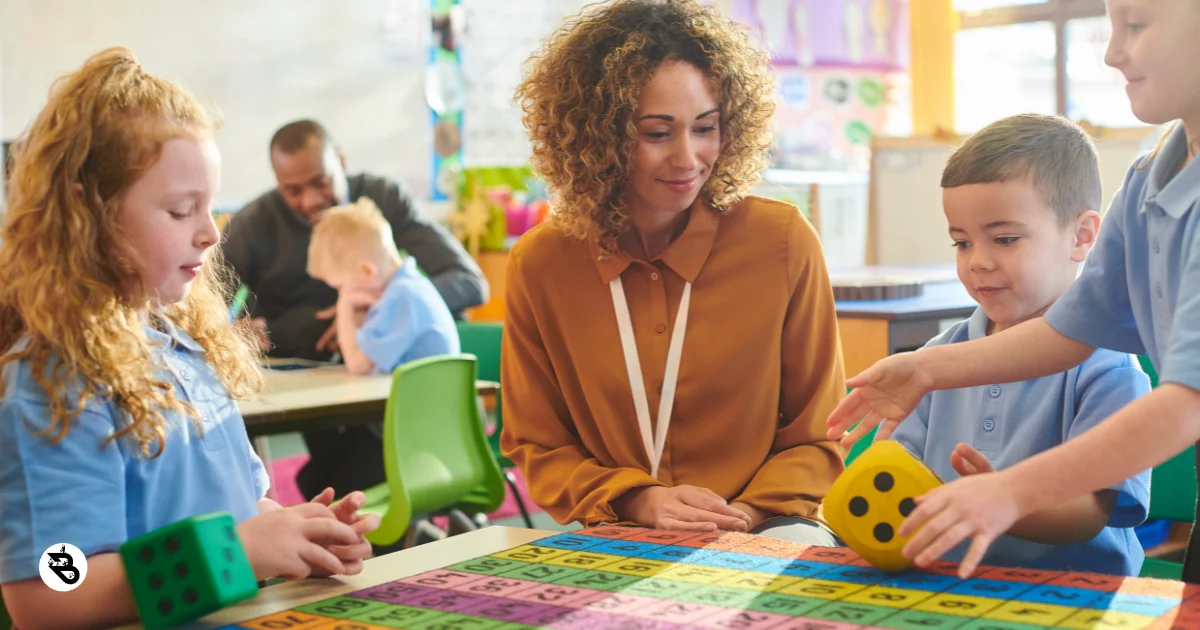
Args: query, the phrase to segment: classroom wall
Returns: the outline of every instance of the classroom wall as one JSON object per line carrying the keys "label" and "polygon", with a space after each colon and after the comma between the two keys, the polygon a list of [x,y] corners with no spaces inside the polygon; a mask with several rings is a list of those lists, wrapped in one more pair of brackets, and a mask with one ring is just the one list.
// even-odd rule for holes
{"label": "classroom wall", "polygon": [[13,138],[25,129],[46,101],[48,89],[55,78],[78,67],[90,54],[112,45],[129,46],[151,72],[177,79],[206,101],[218,104],[226,120],[218,138],[224,161],[221,203],[241,205],[274,185],[266,149],[271,135],[279,125],[301,117],[315,117],[328,126],[346,152],[350,171],[367,170],[398,179],[419,197],[428,196],[432,145],[430,115],[424,98],[424,70],[429,39],[429,0],[205,0],[201,2],[178,0],[0,0],[0,137]]}

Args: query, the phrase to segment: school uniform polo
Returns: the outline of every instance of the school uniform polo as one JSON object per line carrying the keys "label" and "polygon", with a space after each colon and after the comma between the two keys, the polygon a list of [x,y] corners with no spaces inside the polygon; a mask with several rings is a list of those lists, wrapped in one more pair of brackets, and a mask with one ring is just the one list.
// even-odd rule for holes
{"label": "school uniform polo", "polygon": [[0,584],[38,577],[40,555],[53,544],[70,543],[87,555],[115,551],[125,541],[188,517],[216,511],[227,511],[240,523],[257,514],[257,500],[265,495],[269,481],[261,461],[252,450],[239,409],[205,358],[204,349],[184,332],[163,321],[164,332],[147,328],[146,334],[163,360],[162,378],[173,385],[176,397],[193,405],[203,419],[203,433],[190,417],[165,412],[169,430],[161,456],[146,460],[136,443],[123,439],[107,442],[127,421],[128,415],[112,401],[93,398],[73,421],[66,437],[55,445],[33,432],[49,427],[49,401],[47,393],[32,376],[28,360],[6,364],[1,375],[5,389],[0,401]]}
{"label": "school uniform polo", "polygon": [[[841,449],[825,437],[825,420],[846,391],[832,291],[817,233],[793,205],[751,196],[721,215],[697,203],[680,235],[653,260],[636,259],[621,251],[604,258],[596,240],[571,238],[551,223],[535,227],[520,239],[509,255],[502,365],[504,431],[502,449],[523,471],[534,501],[560,522],[578,521],[589,524],[620,521],[611,503],[634,488],[688,484],[709,489],[731,502],[740,501],[771,513],[812,518],[835,477],[843,470]],[[650,411],[658,411],[669,346],[686,283],[692,286],[673,409],[656,479],[641,437],[610,282],[621,277]]]}
{"label": "school uniform polo", "polygon": [[413,258],[408,257],[387,283],[379,299],[368,310],[362,325],[356,332],[355,338],[360,350],[374,363],[374,372],[388,375],[399,365],[417,359],[431,356],[458,353],[460,345],[455,320],[433,283],[421,274]]}
{"label": "school uniform polo", "polygon": [[[892,436],[948,483],[959,477],[949,459],[958,443],[970,445],[987,457],[996,470],[1002,470],[1090,430],[1117,410],[1150,390],[1149,380],[1133,356],[1101,349],[1080,365],[1062,373],[1026,381],[932,392],[924,397],[912,415],[899,425]],[[1132,528],[1146,520],[1149,503],[1150,473],[1146,471],[1111,487],[1118,493],[1118,501],[1105,528],[1089,542],[1071,545],[1047,545],[1003,535],[987,551],[983,564],[1044,569],[1094,572],[1135,576],[1140,570],[1145,554]],[[981,307],[969,319],[956,324],[924,346],[929,347],[985,338],[989,320]],[[963,558],[969,546],[964,543],[944,557],[957,561]]]}
{"label": "school uniform polo", "polygon": [[1140,159],[1128,173],[1122,190],[1116,195],[1101,228],[1098,242],[1089,256],[1079,280],[1046,313],[1045,320],[1060,333],[1090,345],[1149,356],[1162,383],[1174,382],[1200,391],[1200,255],[1197,228],[1200,223],[1200,161],[1195,160],[1178,170],[1187,153],[1185,129],[1180,124],[1172,131],[1156,157]]}

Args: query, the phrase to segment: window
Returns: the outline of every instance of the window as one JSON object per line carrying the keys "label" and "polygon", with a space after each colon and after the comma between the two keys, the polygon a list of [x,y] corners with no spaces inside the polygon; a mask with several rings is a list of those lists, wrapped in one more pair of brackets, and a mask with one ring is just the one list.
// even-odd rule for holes
{"label": "window", "polygon": [[1103,56],[1111,33],[1103,0],[954,0],[954,8],[959,11],[960,29],[955,36],[956,130],[968,134],[997,118],[1020,112],[1056,113],[1100,126],[1117,127],[1141,126],[1129,110],[1121,75],[1103,64]]}
{"label": "window", "polygon": [[955,34],[955,69],[956,129],[963,133],[971,133],[999,118],[1025,112],[1052,114],[1056,112],[1055,65],[1055,28],[1051,22],[1032,22],[961,30]]}

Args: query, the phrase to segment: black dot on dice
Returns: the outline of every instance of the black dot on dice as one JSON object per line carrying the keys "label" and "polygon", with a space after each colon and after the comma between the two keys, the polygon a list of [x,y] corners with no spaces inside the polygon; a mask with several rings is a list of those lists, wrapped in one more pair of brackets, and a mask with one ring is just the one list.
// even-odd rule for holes
{"label": "black dot on dice", "polygon": [[899,509],[902,516],[907,517],[909,516],[916,506],[915,501],[911,498],[904,498],[899,505]]}
{"label": "black dot on dice", "polygon": [[226,527],[225,531],[228,539],[232,541],[236,539],[236,535],[233,527]]}
{"label": "black dot on dice", "polygon": [[894,478],[890,473],[882,472],[876,475],[874,479],[874,484],[877,490],[881,492],[888,492],[894,487]]}
{"label": "black dot on dice", "polygon": [[164,598],[159,601],[157,606],[159,613],[163,615],[167,615],[171,613],[173,606],[171,602],[168,598]]}
{"label": "black dot on dice", "polygon": [[197,591],[193,588],[189,588],[184,591],[182,596],[184,601],[187,605],[191,605],[195,604],[198,599],[198,595]]}
{"label": "black dot on dice", "polygon": [[886,543],[893,539],[894,533],[893,528],[888,523],[878,523],[875,527],[873,532],[874,536],[879,542]]}
{"label": "black dot on dice", "polygon": [[233,552],[231,548],[227,547],[224,550],[224,554],[227,562],[233,563]]}
{"label": "black dot on dice", "polygon": [[155,572],[149,576],[149,583],[152,589],[157,590],[163,586],[165,582],[163,576],[159,573]]}
{"label": "black dot on dice", "polygon": [[155,552],[151,547],[147,546],[142,548],[139,552],[139,557],[143,562],[148,563],[153,562],[155,556]]}
{"label": "black dot on dice", "polygon": [[187,564],[181,561],[176,564],[174,568],[175,573],[177,577],[181,579],[186,578],[189,572],[189,568]]}
{"label": "black dot on dice", "polygon": [[858,517],[864,516],[868,511],[869,505],[866,499],[862,497],[853,497],[849,503],[849,509],[852,515]]}
{"label": "black dot on dice", "polygon": [[165,540],[164,545],[167,552],[172,554],[178,552],[180,548],[180,544],[177,538],[173,537],[170,537]]}
{"label": "black dot on dice", "polygon": [[230,572],[227,568],[222,571],[222,580],[227,584],[231,584],[232,580]]}

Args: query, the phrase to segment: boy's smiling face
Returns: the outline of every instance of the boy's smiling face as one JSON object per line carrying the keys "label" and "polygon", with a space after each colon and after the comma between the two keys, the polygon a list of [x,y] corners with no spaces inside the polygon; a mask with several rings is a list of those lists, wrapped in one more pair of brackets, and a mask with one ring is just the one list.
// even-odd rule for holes
{"label": "boy's smiling face", "polygon": [[981,305],[992,324],[988,333],[998,332],[1043,314],[1076,277],[1079,263],[1083,261],[1094,242],[1099,223],[1098,214],[1090,210],[1082,213],[1064,226],[1029,178],[1025,177],[1006,181],[966,185],[943,189],[943,204],[951,238],[957,251],[957,274],[972,297]]}

